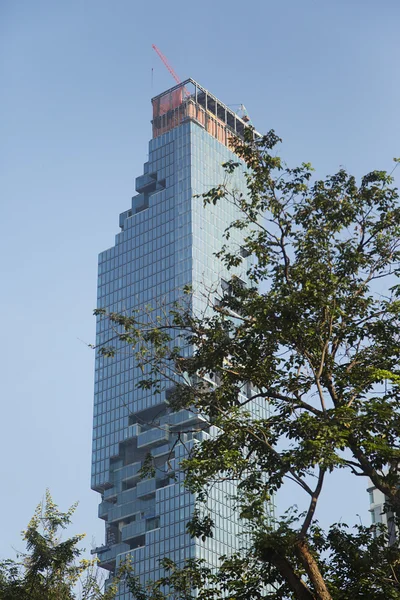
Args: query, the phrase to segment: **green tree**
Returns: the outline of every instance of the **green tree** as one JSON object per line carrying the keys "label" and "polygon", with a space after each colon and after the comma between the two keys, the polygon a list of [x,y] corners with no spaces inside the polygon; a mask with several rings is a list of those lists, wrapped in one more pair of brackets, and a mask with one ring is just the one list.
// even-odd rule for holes
{"label": "green tree", "polygon": [[61,534],[71,523],[71,518],[77,506],[75,503],[67,512],[61,512],[53,501],[50,493],[47,489],[45,500],[38,505],[32,518],[23,534],[27,552],[19,555],[18,560],[0,560],[0,600],[74,600],[78,597],[76,590],[79,583],[81,588],[80,600],[112,600],[115,596],[118,584],[118,577],[110,589],[105,594],[96,572],[96,560],[89,560],[81,557],[84,550],[77,546],[86,535],[80,534],[62,541]]}
{"label": "green tree", "polygon": [[[399,438],[400,425],[399,312],[400,211],[392,177],[383,171],[372,171],[359,182],[344,170],[323,180],[315,180],[309,163],[289,169],[275,153],[279,139],[273,131],[260,139],[233,140],[238,161],[225,163],[227,181],[202,196],[204,203],[232,202],[240,209],[241,217],[226,230],[226,240],[218,256],[233,275],[218,300],[203,316],[190,311],[190,296],[202,290],[186,290],[188,302],[176,307],[162,319],[152,322],[151,309],[126,315],[110,314],[103,308],[94,312],[111,321],[118,343],[100,349],[100,353],[111,359],[120,343],[129,343],[144,374],[139,386],[159,392],[170,378],[175,388],[169,399],[172,410],[198,410],[206,419],[205,427],[215,426],[215,435],[196,445],[185,462],[186,484],[202,504],[212,483],[226,476],[237,481],[236,506],[253,541],[246,555],[222,559],[219,574],[204,574],[204,582],[196,585],[206,597],[215,582],[214,597],[225,587],[230,598],[287,598],[328,600],[400,598],[400,571],[398,547],[387,548],[385,534],[374,539],[370,528],[349,529],[333,524],[329,532],[321,532],[314,518],[325,479],[333,470],[346,469],[358,477],[370,478],[375,486],[384,493],[396,519],[400,519]],[[289,515],[272,525],[267,503],[287,478],[295,482],[307,500],[308,509],[301,515]],[[229,187],[229,173],[246,167],[248,194],[238,194]],[[202,509],[188,528],[195,535],[212,535],[212,522]],[[269,404],[270,417],[259,419],[248,408],[254,399]],[[235,275],[249,253],[254,259],[247,268],[248,287]],[[242,229],[245,239],[241,249],[231,246],[231,229]],[[249,399],[238,395],[244,387],[252,391]]]}

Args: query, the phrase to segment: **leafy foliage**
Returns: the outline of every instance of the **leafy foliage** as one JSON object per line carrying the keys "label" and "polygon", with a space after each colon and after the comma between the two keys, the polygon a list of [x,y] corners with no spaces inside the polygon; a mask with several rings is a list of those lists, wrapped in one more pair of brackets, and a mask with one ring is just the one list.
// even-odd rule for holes
{"label": "leafy foliage", "polygon": [[103,592],[96,568],[96,561],[80,558],[84,550],[78,546],[85,534],[76,535],[62,542],[60,535],[71,523],[71,518],[78,504],[74,504],[67,512],[61,512],[53,501],[50,493],[47,489],[44,502],[38,505],[32,518],[23,534],[27,549],[26,553],[19,556],[18,561],[4,560],[0,562],[0,599],[5,600],[73,600],[77,598],[76,589],[79,582],[81,587],[80,600],[112,600],[117,592],[118,578],[107,592]]}
{"label": "leafy foliage", "polygon": [[[232,274],[228,289],[221,291],[218,303],[202,315],[193,314],[190,298],[201,290],[187,290],[187,306],[176,306],[163,320],[152,322],[148,312],[129,315],[108,314],[103,308],[95,312],[110,321],[116,329],[115,347],[99,349],[103,357],[112,356],[120,342],[131,345],[144,376],[140,385],[159,393],[166,381],[174,381],[174,394],[169,401],[172,408],[199,411],[206,419],[205,427],[213,427],[214,435],[197,445],[184,463],[187,487],[203,501],[214,482],[227,477],[237,482],[237,508],[253,539],[247,556],[222,559],[219,574],[207,574],[208,587],[215,582],[233,598],[297,598],[301,599],[400,598],[397,547],[386,548],[384,536],[373,538],[370,529],[349,530],[336,524],[325,535],[313,521],[325,478],[336,469],[349,469],[355,476],[369,478],[384,495],[397,520],[400,516],[399,441],[400,419],[400,343],[399,334],[400,288],[398,283],[400,251],[400,209],[392,178],[384,171],[372,171],[359,183],[343,169],[324,180],[315,180],[309,163],[289,169],[275,153],[279,139],[273,131],[259,139],[232,140],[239,162],[226,162],[227,175],[244,166],[248,190],[246,196],[231,190],[227,181],[202,196],[205,205],[229,201],[239,208],[241,216],[227,228],[219,257]],[[308,510],[301,516],[287,518],[273,525],[267,502],[288,478],[295,482],[308,500]],[[212,522],[202,519],[189,526],[190,531],[199,537],[211,535]],[[271,409],[268,418],[258,418],[250,408],[255,401],[264,403]],[[244,245],[239,249],[230,242],[233,229],[244,231]],[[251,284],[245,287],[237,274],[245,267]],[[246,255],[254,257],[249,266],[243,261]],[[201,581],[201,594],[210,589]]]}

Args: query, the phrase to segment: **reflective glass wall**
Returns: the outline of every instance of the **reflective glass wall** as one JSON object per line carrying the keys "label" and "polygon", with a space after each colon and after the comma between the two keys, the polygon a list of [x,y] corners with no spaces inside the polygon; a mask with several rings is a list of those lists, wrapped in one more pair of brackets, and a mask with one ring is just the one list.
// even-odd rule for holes
{"label": "reflective glass wall", "polygon": [[[185,526],[193,511],[194,499],[182,486],[182,475],[179,471],[180,461],[192,444],[213,432],[183,434],[177,443],[178,431],[195,429],[201,417],[185,411],[172,415],[166,413],[165,391],[155,396],[151,390],[139,390],[134,386],[143,375],[128,349],[120,346],[114,358],[96,357],[92,471],[92,488],[101,494],[99,517],[105,520],[105,544],[96,549],[102,566],[112,572],[124,556],[131,555],[134,568],[143,583],[160,576],[159,559],[167,556],[180,563],[190,557],[201,557],[216,565],[219,556],[232,552],[240,546],[240,526],[227,498],[235,490],[227,483],[213,488],[210,505],[216,525],[214,537],[204,542],[189,538]],[[173,303],[181,297],[183,285],[190,284],[194,290],[194,310],[206,309],[208,292],[230,277],[213,254],[220,249],[224,230],[238,216],[232,203],[224,202],[204,209],[202,199],[194,197],[224,180],[223,162],[238,158],[199,124],[188,121],[150,141],[148,162],[144,166],[144,173],[136,179],[136,192],[131,207],[120,215],[121,232],[117,234],[115,245],[99,255],[98,307],[115,312],[126,312],[151,305],[153,319],[163,315]],[[108,344],[113,336],[106,319],[99,319],[97,325],[97,345]],[[139,470],[150,451],[157,465],[155,477],[143,480]],[[237,170],[230,182],[230,188],[245,192],[244,174]],[[229,242],[240,252],[241,234],[236,231]],[[245,265],[236,273],[246,282]],[[129,594],[121,589],[118,599],[128,600]],[[253,410],[264,411],[260,405]]]}

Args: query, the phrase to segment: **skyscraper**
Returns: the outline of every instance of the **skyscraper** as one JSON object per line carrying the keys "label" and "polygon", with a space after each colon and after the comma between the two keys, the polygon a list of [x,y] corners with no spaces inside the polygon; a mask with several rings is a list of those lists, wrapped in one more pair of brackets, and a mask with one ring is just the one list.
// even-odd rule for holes
{"label": "skyscraper", "polygon": [[[213,254],[221,248],[224,229],[239,216],[234,205],[226,202],[205,209],[201,199],[194,197],[222,182],[225,176],[222,163],[236,158],[229,146],[232,135],[242,136],[247,123],[196,82],[190,79],[153,99],[152,139],[149,144],[149,158],[144,167],[144,173],[136,178],[136,192],[130,208],[121,214],[114,246],[99,255],[98,307],[115,312],[127,312],[150,304],[155,318],[181,297],[183,286],[190,284],[194,288],[193,310],[202,310],[207,306],[206,290],[220,286],[231,277]],[[190,557],[202,557],[214,566],[221,554],[228,554],[238,548],[240,526],[226,499],[233,490],[228,483],[214,488],[210,504],[216,525],[213,539],[204,542],[188,537],[185,526],[193,511],[194,499],[183,487],[178,464],[192,444],[211,434],[207,430],[186,434],[178,440],[177,432],[183,428],[201,431],[201,417],[188,411],[168,415],[165,400],[168,388],[159,395],[134,387],[142,374],[132,356],[122,346],[113,359],[96,356],[92,475],[92,488],[102,495],[98,516],[105,520],[106,544],[97,550],[101,565],[112,572],[126,553],[131,554],[136,573],[140,575],[142,582],[160,577],[159,560],[166,555],[179,563]],[[140,469],[149,450],[157,464],[156,477],[140,479]],[[113,335],[107,320],[98,319],[97,346],[106,343]],[[246,193],[244,173],[238,170],[232,176],[229,184],[232,188]],[[241,232],[235,230],[229,242],[237,252],[241,252]],[[246,264],[236,273],[246,282]],[[122,590],[118,598],[127,600],[130,596]]]}

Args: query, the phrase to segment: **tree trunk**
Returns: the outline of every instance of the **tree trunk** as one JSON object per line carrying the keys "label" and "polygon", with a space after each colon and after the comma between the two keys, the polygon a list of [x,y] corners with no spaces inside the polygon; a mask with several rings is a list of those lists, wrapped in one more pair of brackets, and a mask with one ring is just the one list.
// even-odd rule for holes
{"label": "tree trunk", "polygon": [[261,558],[272,565],[277,569],[293,592],[297,600],[318,600],[308,587],[295,572],[291,564],[284,556],[279,554],[276,550],[269,548],[263,548],[261,551]]}
{"label": "tree trunk", "polygon": [[315,590],[315,600],[332,600],[332,597],[327,588],[317,563],[310,551],[307,544],[304,540],[301,540],[296,543],[295,550],[300,561],[305,569],[312,584]]}

